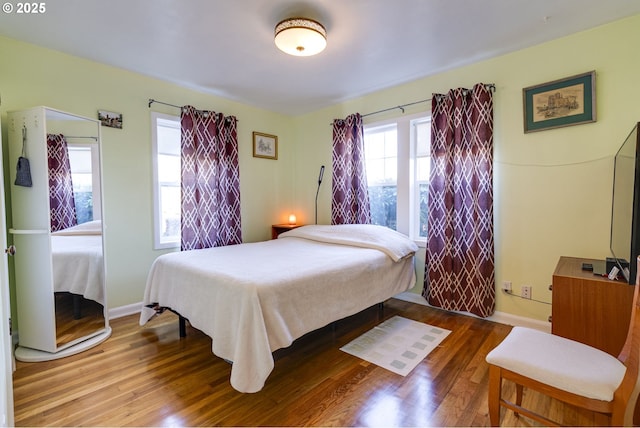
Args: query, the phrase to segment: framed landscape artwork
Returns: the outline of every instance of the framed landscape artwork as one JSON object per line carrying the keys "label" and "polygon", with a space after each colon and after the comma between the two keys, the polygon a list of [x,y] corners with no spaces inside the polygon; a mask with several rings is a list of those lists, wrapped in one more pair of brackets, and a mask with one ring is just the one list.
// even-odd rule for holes
{"label": "framed landscape artwork", "polygon": [[105,126],[115,128],[122,129],[123,125],[123,117],[121,113],[112,112],[104,110],[98,110],[98,118],[102,125]]}
{"label": "framed landscape artwork", "polygon": [[595,70],[585,73],[550,82],[529,87],[523,89],[524,132],[526,133],[592,122],[596,122]]}

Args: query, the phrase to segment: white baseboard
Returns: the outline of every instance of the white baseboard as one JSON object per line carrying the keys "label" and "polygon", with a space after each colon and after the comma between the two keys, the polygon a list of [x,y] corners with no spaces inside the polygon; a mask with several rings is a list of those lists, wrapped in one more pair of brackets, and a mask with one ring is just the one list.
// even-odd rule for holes
{"label": "white baseboard", "polygon": [[406,291],[394,296],[394,298],[426,306],[430,306],[427,302],[425,298],[421,295],[412,292]]}
{"label": "white baseboard", "polygon": [[115,319],[134,314],[141,312],[142,302],[138,302],[140,303],[135,303],[127,305],[114,308],[108,310],[109,319]]}
{"label": "white baseboard", "polygon": [[[547,322],[502,312],[495,312],[492,316],[483,319],[494,322],[515,326],[522,326],[536,329],[547,332],[551,332],[551,324]],[[110,319],[114,319],[134,314],[141,313],[142,302],[141,302],[118,307],[108,310]],[[424,297],[416,293],[408,292],[403,292],[393,297],[398,299],[426,306],[430,306]],[[475,315],[465,312],[454,312],[464,315],[476,317]]]}
{"label": "white baseboard", "polygon": [[500,323],[514,326],[518,326],[527,327],[535,329],[549,333],[551,333],[551,323],[547,321],[543,321],[535,319],[520,316],[503,312],[496,312],[491,316],[486,318],[487,320]]}
{"label": "white baseboard", "polygon": [[[503,312],[496,312],[491,316],[483,319],[494,322],[515,326],[520,326],[532,328],[550,333],[551,331],[551,323],[534,319],[511,314]],[[410,292],[404,292],[394,296],[395,298],[406,301],[431,307],[423,296]],[[461,312],[453,311],[453,312],[464,315],[475,317],[475,315],[465,312]]]}

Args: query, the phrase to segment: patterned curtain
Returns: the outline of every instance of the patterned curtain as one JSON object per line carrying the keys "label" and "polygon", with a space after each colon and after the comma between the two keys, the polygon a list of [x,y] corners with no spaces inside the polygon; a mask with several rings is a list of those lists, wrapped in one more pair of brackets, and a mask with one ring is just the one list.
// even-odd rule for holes
{"label": "patterned curtain", "polygon": [[240,183],[239,172],[237,130],[237,119],[232,116],[226,117],[222,114],[197,110],[191,106],[187,106],[182,109],[181,120],[181,186],[182,197],[181,218],[181,250],[189,250],[236,244],[241,243]]}
{"label": "patterned curtain", "polygon": [[50,222],[51,232],[53,232],[73,226],[77,224],[77,220],[70,165],[67,144],[66,140],[62,134],[47,134],[47,150],[49,189],[50,212]]}
{"label": "patterned curtain", "polygon": [[494,312],[495,301],[494,243],[493,222],[493,105],[491,88],[483,84],[476,84],[472,90],[460,89],[450,90],[446,96],[434,95],[432,102],[431,170],[428,198],[427,248],[425,262],[425,285],[423,294],[431,305],[448,310],[469,312],[482,317],[490,316]]}
{"label": "patterned curtain", "polygon": [[365,167],[363,128],[362,115],[355,113],[342,120],[333,120],[333,156],[332,200],[331,224],[371,224],[370,204],[369,200]]}

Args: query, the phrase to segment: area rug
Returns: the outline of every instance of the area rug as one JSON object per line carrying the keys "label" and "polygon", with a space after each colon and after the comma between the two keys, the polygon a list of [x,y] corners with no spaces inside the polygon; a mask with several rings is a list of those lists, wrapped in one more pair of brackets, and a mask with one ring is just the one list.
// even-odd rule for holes
{"label": "area rug", "polygon": [[421,361],[447,337],[450,331],[398,316],[394,316],[360,336],[344,346],[340,350],[360,358],[403,376],[408,375],[417,365]]}

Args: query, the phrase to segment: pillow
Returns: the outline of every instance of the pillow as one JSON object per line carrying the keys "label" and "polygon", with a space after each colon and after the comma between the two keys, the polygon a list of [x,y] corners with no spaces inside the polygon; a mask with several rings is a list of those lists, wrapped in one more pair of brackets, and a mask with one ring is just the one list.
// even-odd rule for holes
{"label": "pillow", "polygon": [[102,235],[102,225],[101,220],[95,220],[76,225],[68,228],[57,231],[52,233],[52,235],[59,236],[88,235]]}

